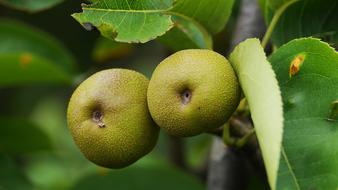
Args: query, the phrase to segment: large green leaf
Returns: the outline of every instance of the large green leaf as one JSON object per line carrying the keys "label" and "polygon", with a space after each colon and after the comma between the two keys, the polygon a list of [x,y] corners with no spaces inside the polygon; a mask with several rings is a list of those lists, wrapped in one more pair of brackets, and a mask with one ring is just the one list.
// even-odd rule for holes
{"label": "large green leaf", "polygon": [[173,167],[167,166],[158,167],[160,166],[147,167],[137,167],[133,166],[122,170],[107,171],[107,173],[99,175],[99,174],[90,175],[84,178],[77,183],[73,189],[78,190],[90,190],[92,189],[103,190],[112,188],[120,190],[128,190],[132,189],[143,190],[153,190],[157,189],[166,190],[188,190],[186,189],[202,190],[204,189],[200,182],[192,176],[189,175]]}
{"label": "large green leaf", "polygon": [[160,0],[162,1],[154,0],[134,1],[128,0],[124,1],[114,0],[107,0],[103,1],[97,0],[92,0],[90,5],[82,4],[83,13],[76,13],[72,15],[73,17],[87,29],[91,29],[94,27],[98,28],[102,35],[108,38],[123,42],[146,42],[159,36],[162,35],[172,27],[173,23],[171,20],[170,15],[165,15],[164,12],[170,8],[173,0]]}
{"label": "large green leaf", "polygon": [[248,39],[238,45],[230,55],[230,61],[235,71],[240,82],[241,86],[249,105],[256,133],[262,153],[271,188],[274,189],[276,182],[280,157],[283,128],[283,119],[282,100],[277,80],[269,62],[268,61],[258,39]]}
{"label": "large green leaf", "polygon": [[71,83],[71,76],[70,74],[74,72],[74,62],[68,51],[57,40],[45,33],[29,26],[15,21],[2,19],[0,21],[0,87],[12,85],[39,83]]}
{"label": "large green leaf", "polygon": [[32,54],[28,53],[7,53],[4,55],[0,53],[0,87],[37,84],[70,84],[71,80],[70,76],[63,70],[59,67],[48,60]]}
{"label": "large green leaf", "polygon": [[[278,46],[279,46],[293,39],[301,37],[307,37],[312,36],[320,38],[328,42],[333,43],[337,48],[338,38],[338,26],[337,22],[338,18],[338,2],[335,0],[300,0],[289,6],[279,19],[272,35],[272,41]],[[267,7],[267,15],[268,22],[270,22],[275,11],[271,8]],[[267,2],[274,3],[284,3],[290,0],[281,0],[277,1],[271,0]],[[276,4],[275,6],[280,6]]]}
{"label": "large green leaf", "polygon": [[[73,14],[73,17],[87,29],[97,28],[103,36],[123,42],[146,42],[164,34],[173,27],[175,28],[166,34],[161,41],[167,44],[174,49],[195,48],[211,48],[211,35],[216,33],[223,29],[231,13],[232,7],[234,0],[218,0],[214,2],[210,0],[201,0],[197,3],[192,0],[178,0],[173,2],[173,0],[156,0],[136,1],[128,0],[124,1],[110,0],[102,1],[92,0],[92,4],[88,5],[82,5],[83,13],[79,13]],[[181,40],[179,43],[171,43],[171,41],[176,41]]]}
{"label": "large green leaf", "polygon": [[331,109],[332,103],[338,99],[338,53],[327,44],[312,38],[305,38],[291,41],[276,51],[269,59],[272,64],[277,76],[281,88],[284,105],[284,130],[282,154],[278,174],[278,180],[277,185],[278,189],[321,189],[325,190],[338,188],[338,122],[337,118],[330,118]]}
{"label": "large green leaf", "polygon": [[14,161],[14,160],[9,157],[4,155],[0,155],[0,166],[1,170],[0,175],[0,190],[6,190],[17,189],[28,190],[33,189],[32,185],[23,174],[21,170]]}
{"label": "large green leaf", "polygon": [[47,135],[41,131],[41,129],[32,123],[23,119],[13,118],[6,118],[2,117],[0,120],[0,153],[13,154],[19,154],[32,152],[36,151],[49,150],[51,149],[51,144],[49,139]]}
{"label": "large green leaf", "polygon": [[47,9],[52,7],[62,2],[64,0],[28,0],[30,1],[24,0],[0,0],[0,3],[13,8],[25,11],[31,12],[35,12]]}

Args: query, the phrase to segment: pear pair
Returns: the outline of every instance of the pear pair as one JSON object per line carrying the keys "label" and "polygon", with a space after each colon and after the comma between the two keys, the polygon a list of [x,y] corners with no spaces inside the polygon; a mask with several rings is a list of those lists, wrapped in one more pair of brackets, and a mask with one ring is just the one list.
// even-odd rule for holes
{"label": "pear pair", "polygon": [[168,57],[157,66],[150,81],[140,73],[124,69],[112,69],[99,72],[86,79],[74,92],[69,103],[67,116],[68,122],[74,141],[87,158],[98,165],[110,168],[120,168],[130,165],[151,151],[156,144],[160,127],[170,134],[181,137],[192,136],[217,128],[224,124],[235,110],[238,104],[240,96],[240,88],[234,72],[228,61],[221,55],[209,50],[183,50]]}

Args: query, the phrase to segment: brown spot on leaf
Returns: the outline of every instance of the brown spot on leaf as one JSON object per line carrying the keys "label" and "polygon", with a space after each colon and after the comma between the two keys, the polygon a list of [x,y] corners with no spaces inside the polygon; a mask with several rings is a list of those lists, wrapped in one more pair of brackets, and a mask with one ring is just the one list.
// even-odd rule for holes
{"label": "brown spot on leaf", "polygon": [[290,78],[295,75],[300,71],[300,68],[303,62],[304,62],[305,56],[304,54],[300,54],[296,56],[291,62],[289,70],[289,76]]}
{"label": "brown spot on leaf", "polygon": [[21,67],[25,68],[26,67],[31,63],[33,58],[31,54],[29,53],[23,53],[19,58],[19,62],[21,66]]}

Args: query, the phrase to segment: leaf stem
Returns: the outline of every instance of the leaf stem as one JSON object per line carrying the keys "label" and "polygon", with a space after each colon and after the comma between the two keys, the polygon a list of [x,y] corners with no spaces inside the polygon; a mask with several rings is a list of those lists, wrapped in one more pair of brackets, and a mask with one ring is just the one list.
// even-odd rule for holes
{"label": "leaf stem", "polygon": [[265,48],[275,27],[278,22],[278,21],[280,17],[288,7],[299,0],[292,0],[284,4],[280,7],[278,8],[273,17],[264,36],[261,44],[263,48]]}

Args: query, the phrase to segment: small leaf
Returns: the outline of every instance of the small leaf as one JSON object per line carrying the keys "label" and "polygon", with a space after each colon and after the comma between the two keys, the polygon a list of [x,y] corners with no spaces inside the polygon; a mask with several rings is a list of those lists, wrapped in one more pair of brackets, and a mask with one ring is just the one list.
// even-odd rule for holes
{"label": "small leaf", "polygon": [[[325,3],[321,0],[300,0],[289,6],[279,19],[272,34],[272,42],[278,46],[286,43],[291,40],[301,37],[309,37],[311,36],[316,37],[333,44],[337,47],[338,41],[338,26],[337,22],[338,18],[338,4],[336,0],[326,0]],[[273,14],[275,13],[275,9],[267,7],[266,15],[268,22],[271,22]],[[269,0],[268,2],[274,6],[278,7],[281,3],[285,3],[291,0]]]}
{"label": "small leaf", "polygon": [[49,83],[62,84],[70,84],[72,80],[70,74],[74,73],[74,62],[68,51],[56,40],[50,36],[36,29],[21,23],[15,21],[0,19],[0,87],[32,84],[45,84]]}
{"label": "small leaf", "polygon": [[31,12],[36,12],[44,10],[52,7],[62,2],[64,0],[36,0],[32,1],[22,0],[0,0],[0,4],[2,4],[10,7],[16,9]]}
{"label": "small leaf", "polygon": [[30,122],[22,119],[14,118],[7,118],[9,117],[3,118],[3,116],[0,120],[0,153],[13,154],[19,154],[30,153],[35,151],[50,150],[51,148],[51,144],[49,139],[46,134],[43,133],[37,126]]}
{"label": "small leaf", "polygon": [[249,105],[256,133],[263,156],[263,158],[267,172],[269,184],[273,190],[275,186],[277,177],[277,172],[279,164],[283,131],[283,117],[282,100],[277,80],[269,62],[268,61],[258,39],[248,39],[238,45],[233,51],[230,56],[230,61],[235,71],[240,82],[241,86]]}
{"label": "small leaf", "polygon": [[[284,129],[282,153],[278,172],[277,189],[336,189],[338,186],[338,152],[336,147],[338,147],[338,121],[329,117],[332,112],[333,104],[338,99],[338,53],[327,44],[313,38],[303,38],[294,40],[279,48],[269,59],[276,73],[281,88],[284,105]],[[298,74],[289,78],[289,70],[290,62],[300,53],[305,56],[303,63]]]}

